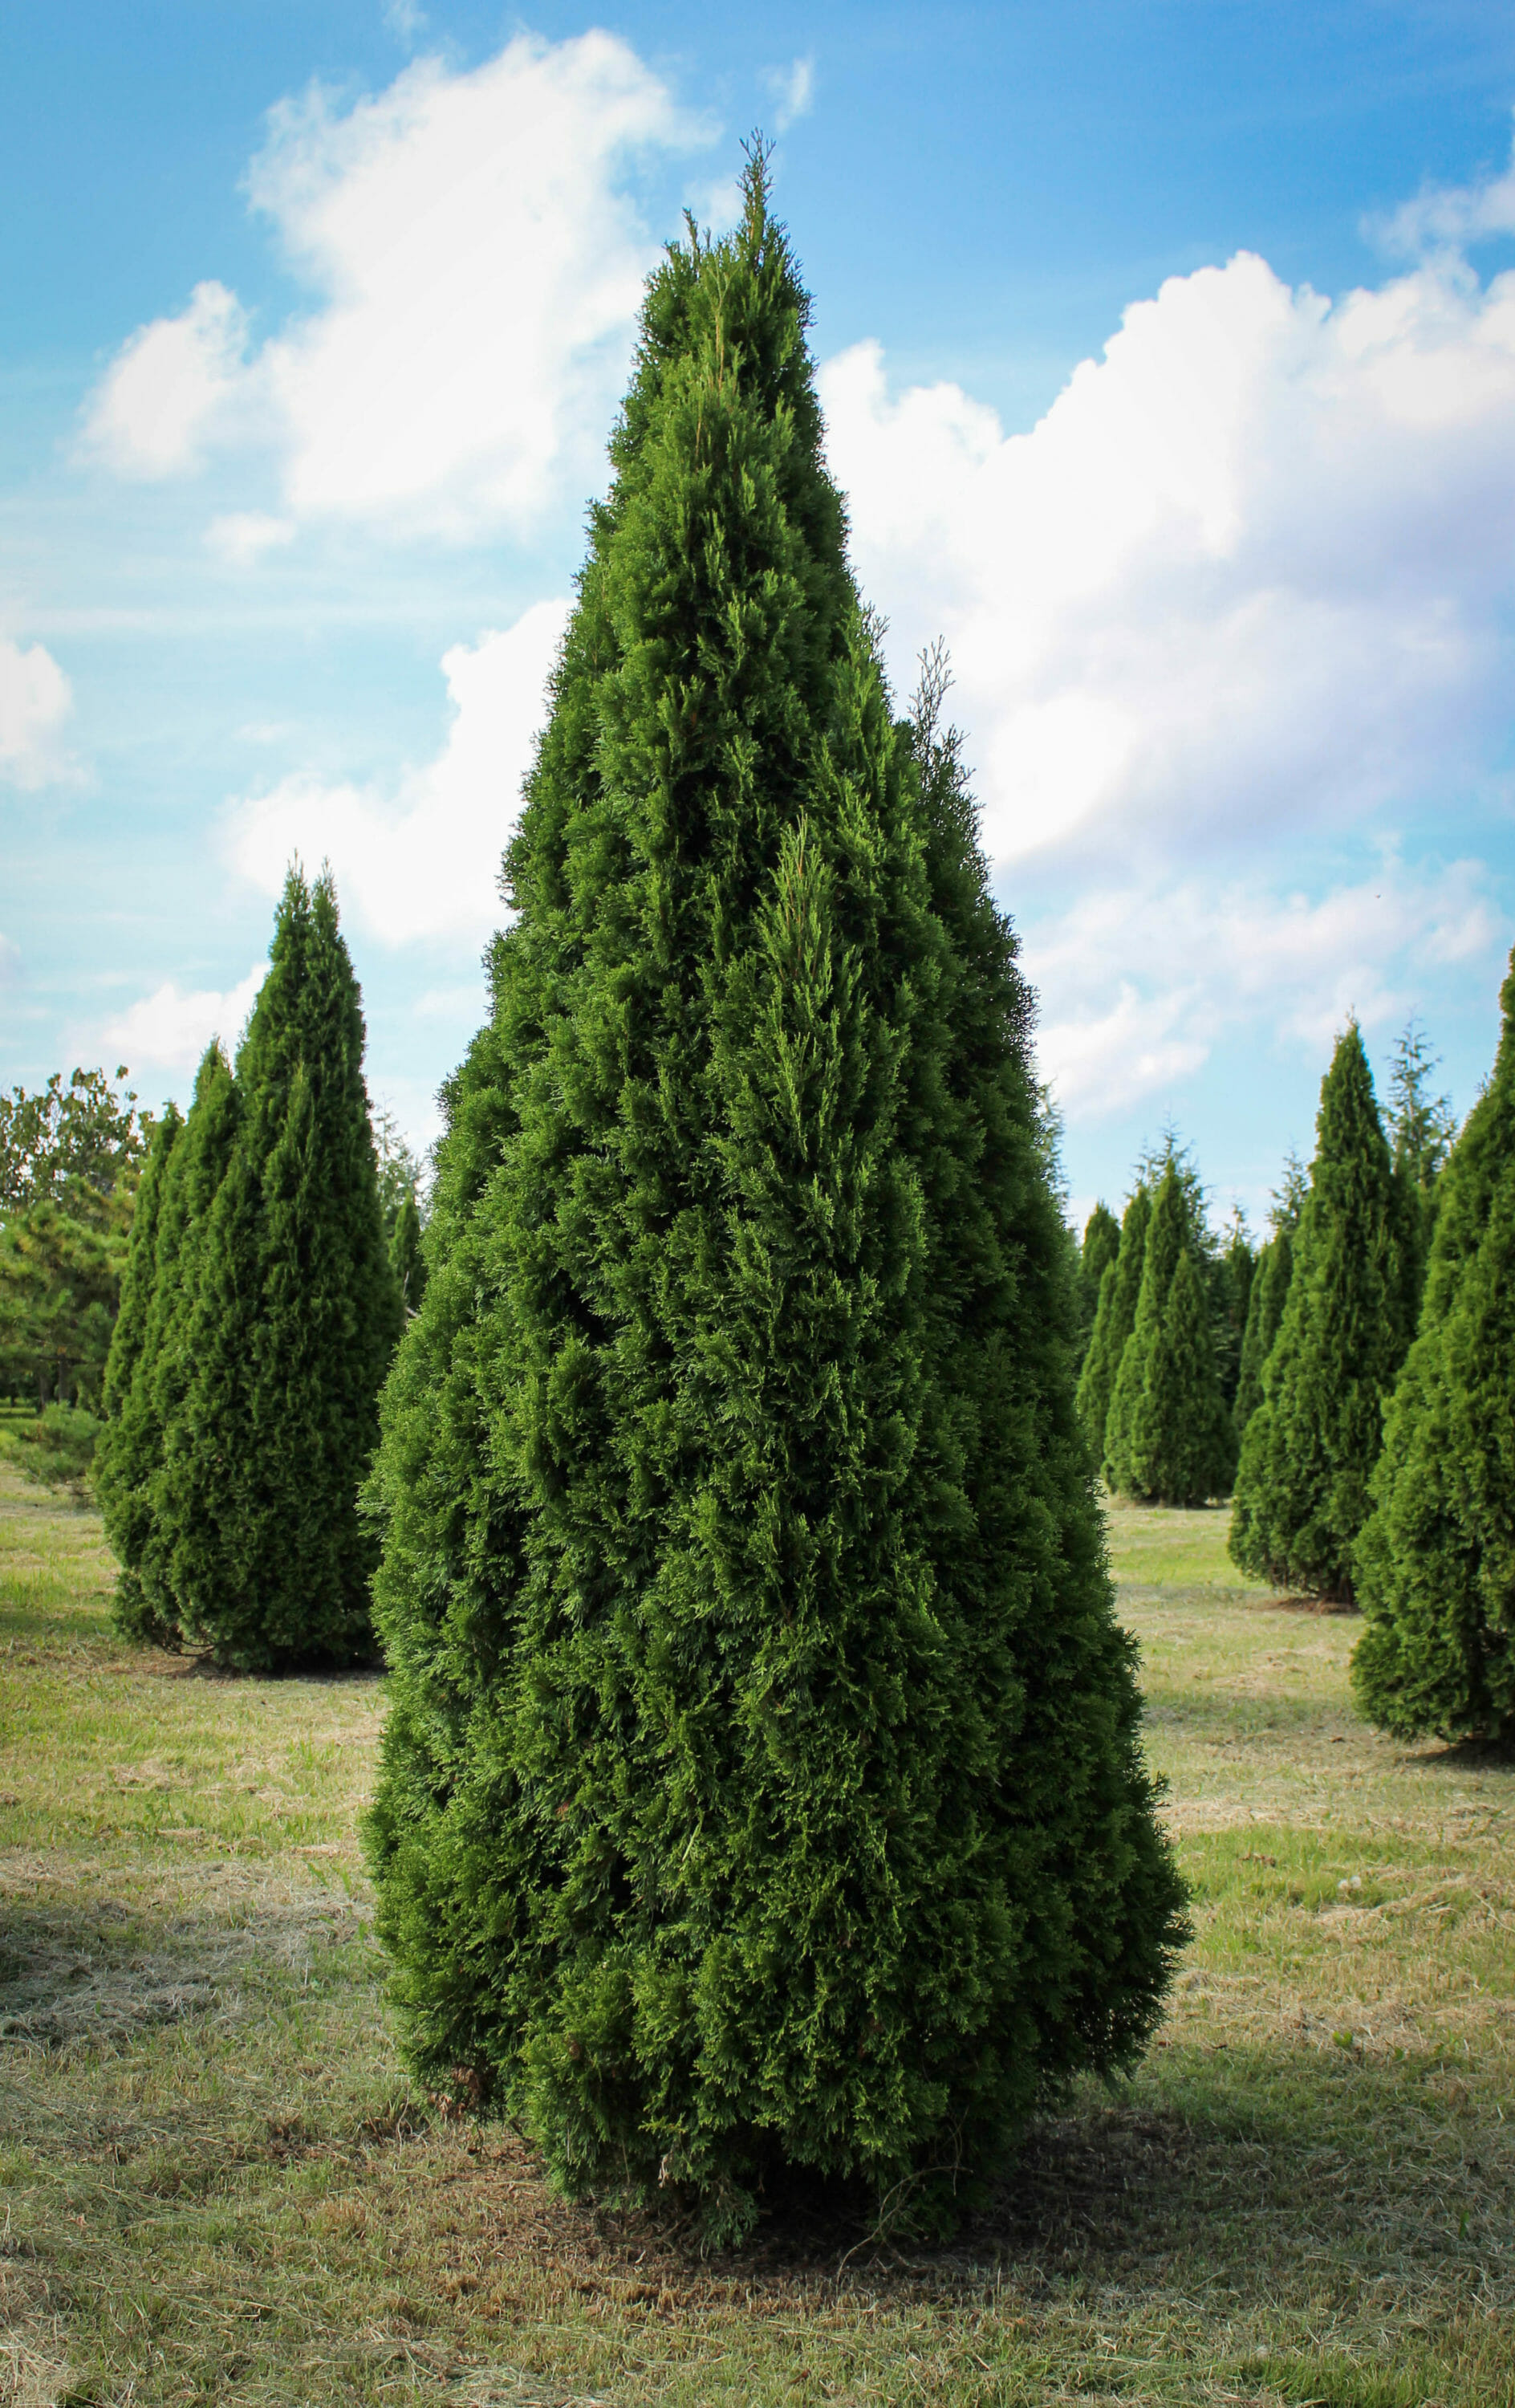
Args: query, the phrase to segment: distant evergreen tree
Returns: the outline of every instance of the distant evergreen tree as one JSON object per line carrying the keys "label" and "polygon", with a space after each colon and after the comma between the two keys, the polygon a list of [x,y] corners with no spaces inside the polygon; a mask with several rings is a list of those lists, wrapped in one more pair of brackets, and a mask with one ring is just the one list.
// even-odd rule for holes
{"label": "distant evergreen tree", "polygon": [[929,690],[914,735],[892,725],[872,629],[851,588],[804,337],[807,308],[756,153],[736,233],[672,251],[649,287],[638,357],[507,876],[516,917],[493,952],[493,1014],[446,1094],[423,1300],[391,1374],[375,1488],[388,1526],[377,1596],[393,1687],[371,1849],[411,2057],[427,2080],[503,2104],[572,2189],[685,2190],[716,2234],[746,2229],[765,2168],[892,2184],[991,2157],[1050,2083],[1137,2050],[1156,2014],[1181,1903],[1139,1759],[1130,1650],[1113,1622],[1095,1503],[1073,1412],[1074,1265],[1050,1177],[1013,938],[992,904],[955,741],[938,735]]}
{"label": "distant evergreen tree", "polygon": [[1083,1360],[1077,1391],[1077,1412],[1093,1461],[1102,1466],[1106,1455],[1106,1435],[1111,1398],[1122,1356],[1134,1326],[1142,1277],[1147,1230],[1151,1210],[1151,1191],[1139,1182],[1124,1208],[1117,1257],[1103,1272],[1093,1326]]}
{"label": "distant evergreen tree", "polygon": [[[1211,1317],[1204,1280],[1187,1243],[1179,1254],[1152,1345],[1147,1355],[1143,1384],[1131,1408],[1122,1484],[1135,1497],[1170,1506],[1196,1506],[1228,1490],[1236,1462],[1230,1422],[1217,1374]],[[1152,1235],[1156,1236],[1162,1191],[1153,1212]]]}
{"label": "distant evergreen tree", "polygon": [[[1217,1369],[1210,1298],[1193,1241],[1197,1184],[1185,1181],[1182,1165],[1171,1158],[1157,1182],[1145,1243],[1141,1283],[1132,1333],[1122,1354],[1107,1426],[1105,1473],[1114,1489],[1166,1503],[1197,1502],[1228,1487],[1233,1461]],[[1174,1288],[1181,1264],[1189,1264],[1178,1312],[1173,1311]]]}
{"label": "distant evergreen tree", "polygon": [[239,1098],[220,1042],[213,1039],[199,1066],[189,1115],[159,1166],[152,1229],[150,1283],[138,1344],[114,1367],[109,1424],[100,1442],[100,1486],[107,1530],[121,1568],[112,1608],[117,1627],[126,1636],[172,1647],[179,1641],[171,1570],[175,1521],[167,1491],[166,1436],[182,1413],[191,1370],[189,1334],[205,1227],[235,1140]]}
{"label": "distant evergreen tree", "polygon": [[1492,1079],[1474,1108],[1443,1173],[1419,1329],[1386,1412],[1383,1448],[1373,1480],[1373,1510],[1356,1547],[1358,1598],[1368,1621],[1351,1664],[1354,1687],[1368,1716],[1399,1738],[1433,1731],[1448,1739],[1515,1735],[1515,961],[1501,994],[1502,1034]]}
{"label": "distant evergreen tree", "polygon": [[192,1378],[180,1414],[165,1435],[166,1476],[175,1532],[171,1576],[179,1630],[239,1670],[265,1669],[305,1660],[350,1661],[371,1647],[367,1593],[375,1549],[358,1516],[358,1496],[378,1436],[377,1397],[400,1324],[400,1301],[383,1238],[373,1140],[362,1068],[364,1032],[360,999],[327,875],[308,890],[299,870],[291,870],[278,912],[269,967],[236,1064],[241,1108],[235,1147],[206,1227],[188,1339]]}
{"label": "distant evergreen tree", "polygon": [[1233,1407],[1233,1426],[1238,1446],[1262,1395],[1264,1368],[1281,1325],[1293,1264],[1293,1239],[1290,1229],[1281,1227],[1261,1249],[1251,1289],[1248,1316],[1240,1354],[1236,1390]]}
{"label": "distant evergreen tree", "polygon": [[426,1278],[426,1266],[422,1247],[422,1226],[416,1196],[413,1191],[407,1193],[400,1202],[389,1245],[390,1259],[404,1309],[408,1314],[419,1311]]}
{"label": "distant evergreen tree", "polygon": [[1117,1260],[1122,1226],[1101,1199],[1086,1222],[1079,1259],[1079,1285],[1081,1307],[1080,1336],[1080,1361],[1086,1354],[1097,1309],[1103,1272]]}
{"label": "distant evergreen tree", "polygon": [[1353,1022],[1340,1039],[1322,1087],[1309,1193],[1300,1219],[1282,1323],[1264,1369],[1262,1400],[1248,1424],[1237,1475],[1230,1552],[1240,1568],[1257,1576],[1348,1601],[1352,1596],[1353,1550],[1367,1510],[1367,1488],[1381,1440],[1381,1405],[1402,1361],[1407,1342],[1406,1268],[1399,1197],[1359,1031]]}
{"label": "distant evergreen tree", "polygon": [[1245,1218],[1238,1206],[1234,1211],[1222,1243],[1213,1255],[1211,1316],[1214,1335],[1213,1353],[1223,1400],[1229,1413],[1239,1385],[1240,1363],[1258,1259]]}
{"label": "distant evergreen tree", "polygon": [[130,1411],[134,1382],[144,1396],[150,1382],[150,1368],[138,1379],[151,1327],[161,1210],[169,1176],[169,1162],[184,1128],[183,1117],[171,1102],[155,1126],[136,1193],[122,1276],[121,1302],[104,1373],[101,1406],[104,1422],[93,1455],[93,1479],[107,1534],[122,1570],[118,1582],[117,1612],[130,1627],[140,1623],[139,1584],[134,1566],[142,1550],[137,1525],[146,1509],[147,1485],[156,1468],[160,1450],[144,1444],[144,1414]]}
{"label": "distant evergreen tree", "polygon": [[1440,1061],[1430,1053],[1424,1032],[1412,1018],[1400,1036],[1391,1074],[1388,1132],[1396,1178],[1400,1184],[1412,1283],[1411,1321],[1418,1310],[1435,1228],[1439,1180],[1456,1134],[1456,1121],[1449,1096],[1431,1095],[1431,1082]]}

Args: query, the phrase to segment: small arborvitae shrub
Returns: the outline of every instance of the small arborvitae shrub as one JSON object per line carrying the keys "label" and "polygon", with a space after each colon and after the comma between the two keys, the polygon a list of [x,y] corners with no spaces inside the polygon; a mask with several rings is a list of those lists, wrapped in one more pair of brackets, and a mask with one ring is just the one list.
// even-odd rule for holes
{"label": "small arborvitae shrub", "polygon": [[310,888],[292,870],[278,913],[269,968],[236,1062],[239,1116],[229,1161],[204,1227],[187,1329],[188,1386],[165,1439],[165,1488],[173,1541],[170,1577],[179,1631],[236,1669],[263,1670],[310,1660],[345,1662],[371,1651],[368,1591],[376,1547],[359,1514],[359,1495],[378,1437],[378,1394],[400,1327],[400,1300],[384,1238],[374,1143],[362,1067],[364,1036],[359,994],[326,876]]}
{"label": "small arborvitae shrub", "polygon": [[1354,1548],[1368,1508],[1368,1485],[1380,1446],[1382,1405],[1404,1357],[1408,1338],[1406,1292],[1411,1279],[1399,1194],[1359,1032],[1352,1023],[1340,1039],[1322,1087],[1309,1190],[1293,1240],[1293,1266],[1281,1326],[1264,1369],[1262,1400],[1251,1417],[1241,1451],[1230,1545],[1238,1567],[1258,1577],[1345,1602],[1352,1598]]}
{"label": "small arborvitae shrub", "polygon": [[1147,1231],[1151,1209],[1151,1190],[1139,1182],[1124,1209],[1116,1259],[1103,1272],[1093,1326],[1077,1386],[1077,1411],[1092,1460],[1097,1467],[1105,1461],[1110,1402],[1120,1364],[1134,1326],[1141,1284]]}
{"label": "small arborvitae shrub", "polygon": [[1386,1413],[1383,1448],[1373,1481],[1374,1509],[1356,1547],[1358,1598],[1368,1622],[1351,1665],[1355,1689],[1367,1715],[1400,1738],[1433,1732],[1449,1739],[1515,1736],[1515,962],[1502,992],[1503,1027],[1494,1071],[1442,1172],[1419,1329]]}
{"label": "small arborvitae shrub", "polygon": [[736,2235],[785,2168],[936,2199],[987,2161],[1071,2071],[1133,2058],[1157,2016],[1183,1909],[1140,1755],[1131,1648],[1114,1622],[1097,1508],[1072,1406],[1077,1273],[1044,1156],[1015,942],[990,900],[954,741],[896,725],[845,560],[843,506],[825,475],[801,289],[756,157],[735,235],[674,250],[648,288],[637,362],[507,875],[516,918],[493,952],[493,1014],[450,1088],[427,1240],[430,1278],[388,1383],[375,1491],[388,1531],[376,1592],[393,1698],[369,1842],[411,2061],[424,2079],[518,2117],[569,2189],[695,2201],[709,2236]]}

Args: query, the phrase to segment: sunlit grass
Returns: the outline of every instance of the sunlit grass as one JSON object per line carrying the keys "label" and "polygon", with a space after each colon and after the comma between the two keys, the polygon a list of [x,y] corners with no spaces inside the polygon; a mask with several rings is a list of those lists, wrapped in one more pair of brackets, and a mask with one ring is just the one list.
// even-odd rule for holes
{"label": "sunlit grass", "polygon": [[1000,2192],[937,2257],[864,2247],[837,2275],[856,2231],[790,2219],[743,2259],[699,2263],[665,2233],[622,2227],[550,2199],[513,2135],[444,2120],[402,2074],[386,2014],[357,1830],[383,1705],[378,1680],[232,1681],[115,1642],[107,1618],[111,1571],[95,1520],[0,1470],[0,2399],[100,2402],[434,2401],[520,2402],[1225,2402],[1471,2408],[1515,2400],[1509,2331],[1514,2147],[1511,1767],[1465,1753],[1395,1747],[1354,1719],[1345,1676],[1356,1624],[1288,1607],[1242,1583],[1224,1555],[1224,1515],[1111,1512],[1112,1555],[1142,1648],[1151,1747],[1194,1899],[1195,1937],[1161,2040],[1129,2087],[1086,2089],[1038,2128]]}

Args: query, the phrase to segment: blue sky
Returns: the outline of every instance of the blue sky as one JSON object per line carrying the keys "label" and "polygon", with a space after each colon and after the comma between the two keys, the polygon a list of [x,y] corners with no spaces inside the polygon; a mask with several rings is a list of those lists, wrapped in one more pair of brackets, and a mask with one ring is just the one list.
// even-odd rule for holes
{"label": "blue sky", "polygon": [[1332,1033],[1356,1009],[1379,1070],[1411,1011],[1425,1023],[1461,1110],[1493,1056],[1498,982],[1515,928],[1510,609],[1515,592],[1515,11],[1481,6],[1168,5],[494,10],[284,1],[121,9],[11,0],[0,36],[0,1085],[104,1057],[127,1061],[146,1096],[183,1095],[204,1038],[241,1023],[289,849],[333,860],[369,1016],[371,1085],[419,1139],[478,1017],[493,881],[626,361],[639,278],[687,203],[719,222],[751,125],[778,136],[777,194],[809,279],[833,468],[850,494],[859,579],[890,620],[892,669],[906,689],[919,644],[946,633],[998,893],[1022,930],[1076,1204],[1122,1194],[1134,1155],[1170,1121],[1191,1140],[1218,1203],[1261,1211],[1290,1144],[1306,1152]]}

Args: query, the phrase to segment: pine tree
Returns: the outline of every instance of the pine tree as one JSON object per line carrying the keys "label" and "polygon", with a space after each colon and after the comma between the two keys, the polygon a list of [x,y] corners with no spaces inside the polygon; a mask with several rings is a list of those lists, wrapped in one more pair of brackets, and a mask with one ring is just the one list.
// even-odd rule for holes
{"label": "pine tree", "polygon": [[1080,1361],[1086,1354],[1095,1318],[1104,1271],[1117,1261],[1122,1226],[1101,1199],[1095,1206],[1085,1226],[1079,1261],[1081,1313],[1080,1324]]}
{"label": "pine tree", "polygon": [[376,1488],[388,1526],[376,1595],[393,1696],[370,1843],[412,2060],[428,2080],[503,2105],[572,2189],[684,2190],[714,2234],[745,2229],[765,2168],[887,2184],[991,2155],[1050,2082],[1138,2050],[1154,2014],[1182,1910],[1138,1756],[1130,1654],[1113,1621],[1095,1504],[1072,1406],[1075,1280],[1042,1146],[1015,942],[991,903],[957,750],[924,696],[917,739],[896,727],[845,562],[843,509],[823,470],[802,292],[755,153],[736,235],[673,250],[648,289],[640,349],[507,876],[516,919],[492,953],[493,1015],[446,1093],[424,1298],[389,1380]]}
{"label": "pine tree", "polygon": [[1118,1256],[1103,1272],[1094,1323],[1079,1378],[1076,1407],[1092,1459],[1097,1466],[1105,1461],[1107,1426],[1113,1389],[1122,1356],[1135,1323],[1151,1203],[1151,1190],[1138,1182],[1123,1211]]}
{"label": "pine tree", "polygon": [[[1105,1476],[1113,1489],[1166,1503],[1200,1501],[1228,1486],[1233,1465],[1228,1438],[1216,1420],[1218,1409],[1223,1419],[1208,1283],[1194,1258],[1198,1183],[1186,1182],[1180,1162],[1170,1158],[1156,1185],[1145,1244],[1141,1283],[1132,1333],[1121,1356],[1107,1427]],[[1179,1267],[1186,1259],[1190,1266],[1178,1320],[1169,1312]]]}
{"label": "pine tree", "polygon": [[311,888],[292,869],[278,913],[269,968],[236,1060],[241,1110],[235,1145],[206,1227],[188,1340],[192,1376],[182,1409],[166,1435],[166,1481],[174,1528],[171,1579],[179,1630],[238,1670],[266,1669],[306,1660],[350,1661],[371,1648],[367,1595],[375,1548],[358,1515],[358,1496],[377,1440],[377,1397],[398,1330],[401,1307],[383,1237],[375,1153],[362,1069],[364,1033],[360,999],[327,875]]}
{"label": "pine tree", "polygon": [[1299,1222],[1283,1319],[1263,1374],[1263,1397],[1247,1427],[1236,1481],[1230,1552],[1238,1567],[1257,1576],[1345,1601],[1352,1597],[1353,1550],[1367,1510],[1368,1484],[1381,1440],[1381,1407],[1407,1349],[1407,1278],[1399,1196],[1360,1035],[1352,1022],[1338,1042],[1322,1087],[1309,1193]]}
{"label": "pine tree", "polygon": [[1354,1687],[1368,1716],[1396,1736],[1509,1737],[1515,1730],[1515,959],[1514,955],[1501,994],[1502,1031],[1494,1069],[1442,1173],[1419,1329],[1386,1412],[1383,1447],[1373,1480],[1373,1510],[1356,1546],[1358,1596],[1367,1622],[1351,1664]]}

